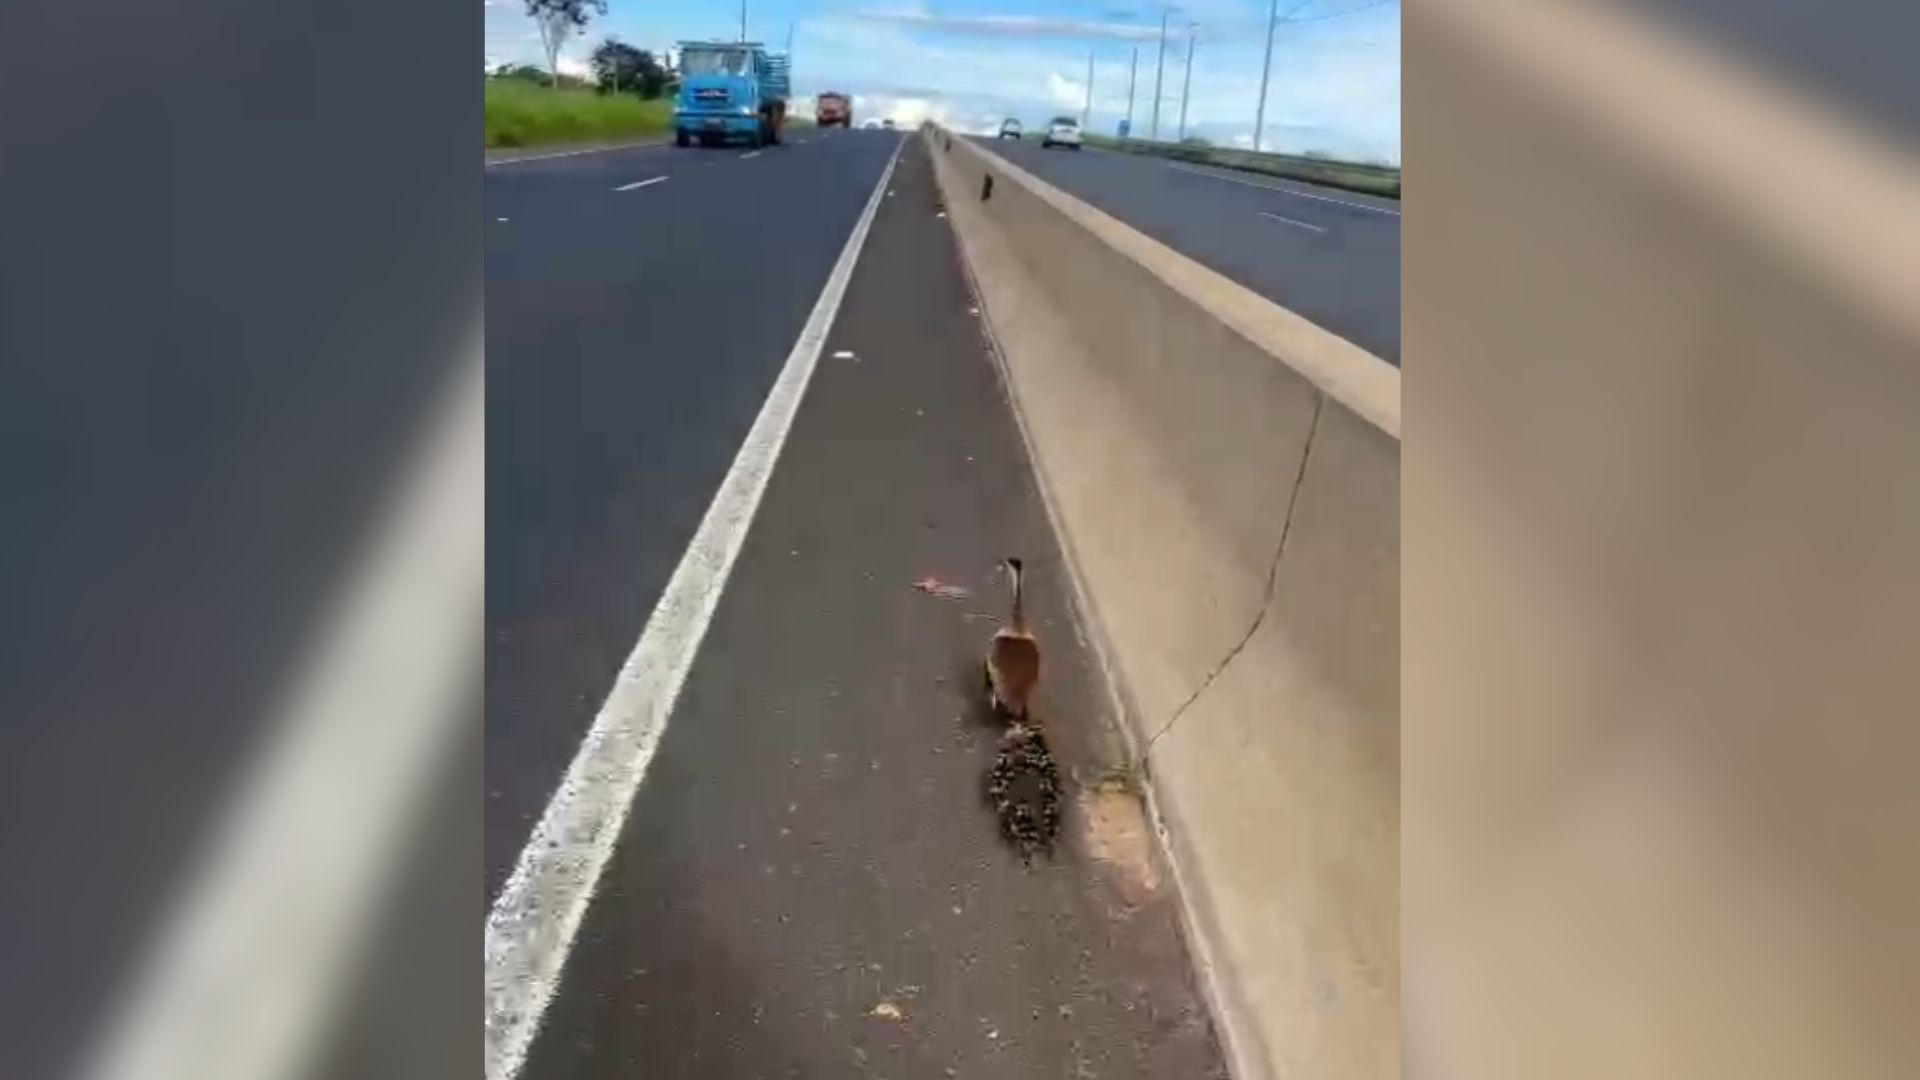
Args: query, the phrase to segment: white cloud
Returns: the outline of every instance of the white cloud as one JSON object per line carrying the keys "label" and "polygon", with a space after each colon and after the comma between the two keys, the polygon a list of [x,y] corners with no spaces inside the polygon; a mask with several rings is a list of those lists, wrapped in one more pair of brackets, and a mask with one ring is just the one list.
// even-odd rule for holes
{"label": "white cloud", "polygon": [[[1096,38],[1132,41],[1156,41],[1161,33],[1158,24],[1109,22],[1017,15],[979,15],[959,16],[937,15],[921,9],[866,10],[857,13],[858,18],[932,30],[989,36],[1034,37]],[[1178,36],[1177,27],[1169,36]]]}
{"label": "white cloud", "polygon": [[[972,108],[950,100],[928,96],[877,92],[856,95],[854,103],[855,123],[865,124],[868,120],[892,120],[899,129],[908,130],[930,120],[956,131],[987,134],[997,130],[1000,115],[997,111]],[[809,100],[805,106],[809,115],[814,105]]]}
{"label": "white cloud", "polygon": [[[1132,115],[1134,132],[1147,135],[1152,119],[1156,50],[1153,41],[1138,43],[1110,38],[1070,40],[1035,34],[954,32],[929,24],[924,6],[888,11],[889,19],[827,13],[804,21],[799,27],[795,74],[800,113],[812,109],[812,95],[830,89],[853,94],[857,120],[890,118],[905,127],[929,117],[959,129],[991,132],[1008,115],[1036,125],[1061,112],[1078,116],[1086,100],[1086,66],[1090,44],[1095,60],[1092,129],[1110,133],[1128,112],[1129,59],[1138,51],[1138,78]],[[1276,43],[1263,146],[1294,151],[1317,148],[1338,156],[1399,160],[1400,88],[1398,14],[1390,5],[1369,15],[1284,28]],[[1250,145],[1259,89],[1266,6],[1263,0],[1203,0],[1205,12],[1181,4],[1201,25],[1188,112],[1188,131],[1223,145]],[[1160,136],[1172,139],[1178,126],[1185,48],[1167,48],[1160,109]],[[1228,32],[1228,24],[1251,11],[1257,32]],[[1344,10],[1362,0],[1324,0],[1318,10]],[[489,39],[488,52],[505,53]],[[1129,15],[1103,15],[1116,23]]]}
{"label": "white cloud", "polygon": [[1083,107],[1086,97],[1086,86],[1084,82],[1050,71],[1046,77],[1046,87],[1050,102],[1055,107],[1077,111]]}
{"label": "white cloud", "polygon": [[[1271,7],[1263,0],[1176,0],[1166,4],[1121,5],[1094,19],[995,13],[952,14],[930,10],[924,2],[913,2],[864,8],[853,13],[855,18],[930,31],[977,36],[1070,39],[1084,43],[1088,41],[1157,42],[1161,33],[1161,15],[1167,14],[1166,31],[1168,42],[1183,42],[1190,32],[1210,41],[1265,39]],[[1283,0],[1280,12],[1290,16],[1281,24],[1289,30],[1334,23],[1391,6],[1393,0]]]}

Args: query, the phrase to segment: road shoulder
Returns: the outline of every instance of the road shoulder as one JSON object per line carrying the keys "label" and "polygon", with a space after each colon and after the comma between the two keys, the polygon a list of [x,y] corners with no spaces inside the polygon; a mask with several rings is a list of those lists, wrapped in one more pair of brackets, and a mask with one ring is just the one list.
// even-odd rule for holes
{"label": "road shoulder", "polygon": [[[628,1076],[637,1063],[699,1075],[1215,1077],[1225,1074],[1181,939],[1174,900],[1129,798],[1100,785],[1101,696],[1068,614],[1065,572],[940,209],[924,147],[915,139],[904,152],[785,452],[583,932],[528,1069],[530,1078]],[[979,703],[979,658],[1005,604],[990,571],[1004,554],[1025,557],[1033,578],[1032,613],[1047,650],[1046,686],[1039,703],[1073,794],[1060,851],[1027,867],[1001,840],[982,793],[999,731]],[[967,591],[945,596],[914,587],[928,577]]]}

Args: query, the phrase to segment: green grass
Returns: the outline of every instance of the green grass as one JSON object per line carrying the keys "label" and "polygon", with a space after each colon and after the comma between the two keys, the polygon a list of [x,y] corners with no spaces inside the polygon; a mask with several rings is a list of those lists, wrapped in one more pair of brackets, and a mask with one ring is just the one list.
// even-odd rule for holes
{"label": "green grass", "polygon": [[1182,144],[1165,143],[1134,139],[1124,140],[1089,134],[1084,137],[1088,143],[1108,149],[1145,154],[1304,181],[1392,199],[1400,198],[1401,174],[1399,168],[1375,164],[1337,161],[1318,157],[1252,152],[1190,143]]}
{"label": "green grass", "polygon": [[672,101],[666,97],[648,101],[631,94],[601,95],[591,90],[565,87],[554,89],[521,79],[486,79],[484,97],[485,146],[490,147],[514,147],[661,134],[672,129]]}

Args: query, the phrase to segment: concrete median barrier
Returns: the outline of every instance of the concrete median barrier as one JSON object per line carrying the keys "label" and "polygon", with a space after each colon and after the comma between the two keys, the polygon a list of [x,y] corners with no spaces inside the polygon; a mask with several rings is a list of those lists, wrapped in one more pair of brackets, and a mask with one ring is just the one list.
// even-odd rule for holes
{"label": "concrete median barrier", "polygon": [[1086,623],[1115,689],[1118,710],[1188,908],[1192,941],[1236,1076],[1360,1078],[1399,1075],[1398,804],[1399,752],[1399,371],[955,134],[929,132],[941,186],[1071,567]]}

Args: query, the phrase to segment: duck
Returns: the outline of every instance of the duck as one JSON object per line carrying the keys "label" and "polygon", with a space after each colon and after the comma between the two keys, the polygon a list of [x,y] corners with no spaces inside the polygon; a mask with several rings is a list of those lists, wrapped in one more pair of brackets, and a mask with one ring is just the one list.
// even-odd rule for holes
{"label": "duck", "polygon": [[1031,701],[1040,676],[1040,647],[1026,620],[1023,597],[1024,567],[1022,559],[1007,556],[1001,564],[1011,583],[1011,606],[1008,621],[997,630],[990,641],[984,669],[990,704],[995,711],[1008,717],[1019,729],[1032,726]]}

